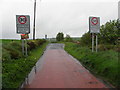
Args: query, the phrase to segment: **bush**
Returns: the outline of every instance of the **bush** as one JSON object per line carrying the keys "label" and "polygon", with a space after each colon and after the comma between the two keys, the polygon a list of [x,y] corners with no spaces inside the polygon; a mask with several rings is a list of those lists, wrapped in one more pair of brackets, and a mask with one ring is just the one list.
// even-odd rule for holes
{"label": "bush", "polygon": [[92,40],[91,35],[88,31],[88,33],[86,33],[82,36],[80,40],[80,44],[83,46],[91,46],[92,42],[91,44]]}
{"label": "bush", "polygon": [[[5,43],[2,43],[2,49],[3,47],[2,52],[3,52],[2,55],[3,58],[2,59],[3,61],[13,59],[17,59],[22,57],[23,56],[22,53],[22,45],[20,41],[19,42],[17,41],[13,41],[9,42],[9,44]],[[42,39],[39,39],[35,40],[29,40],[27,41],[27,45],[28,51],[34,49],[39,46],[46,42],[47,41]]]}
{"label": "bush", "polygon": [[47,41],[44,39],[36,39],[38,46],[41,45]]}
{"label": "bush", "polygon": [[119,52],[120,49],[119,46],[115,45],[111,45],[107,44],[109,45],[99,44],[98,47],[99,52],[100,51],[113,50]]}
{"label": "bush", "polygon": [[23,49],[22,48],[22,46],[21,42],[16,42],[14,41],[10,43],[10,47],[11,46],[19,50]]}
{"label": "bush", "polygon": [[105,43],[110,44],[116,45],[116,43],[118,39],[120,32],[120,26],[119,28],[120,24],[118,20],[115,20],[111,21],[110,19],[110,21],[106,23],[106,24],[101,26],[100,32],[101,32],[99,36],[100,42],[100,43],[104,43],[107,44]]}
{"label": "bush", "polygon": [[36,48],[37,46],[37,42],[36,44],[34,40],[31,40],[26,43],[29,45],[28,51],[29,50],[31,50]]}
{"label": "bush", "polygon": [[[17,59],[21,57],[22,57],[21,50],[22,50],[21,47],[20,43],[16,42],[10,42],[12,43],[6,44],[1,45],[3,46],[3,51],[4,49],[2,56],[7,58],[5,54],[5,52],[8,56],[10,56],[11,59]],[[9,54],[10,55],[8,55],[8,54]],[[8,58],[9,60],[9,57]],[[5,59],[4,58],[4,60],[5,60]]]}
{"label": "bush", "polygon": [[11,59],[11,57],[9,53],[9,51],[5,50],[7,49],[2,48],[2,61],[9,60]]}
{"label": "bush", "polygon": [[42,39],[37,39],[35,40],[30,40],[27,42],[28,46],[28,50],[30,50],[34,49],[39,46],[46,42],[46,40]]}

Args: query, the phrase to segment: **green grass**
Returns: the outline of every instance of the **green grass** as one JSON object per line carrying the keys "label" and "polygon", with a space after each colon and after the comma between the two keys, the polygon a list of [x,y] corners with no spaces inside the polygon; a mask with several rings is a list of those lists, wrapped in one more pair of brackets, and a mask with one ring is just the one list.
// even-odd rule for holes
{"label": "green grass", "polygon": [[0,39],[0,43],[5,43],[16,42],[20,42],[20,40],[17,40],[13,39],[15,40],[9,39]]}
{"label": "green grass", "polygon": [[118,70],[120,70],[120,66],[118,66],[118,52],[111,50],[105,51],[101,51],[97,53],[96,52],[92,53],[90,49],[86,47],[82,47],[79,45],[72,43],[65,43],[66,47],[65,45],[65,50],[80,61],[84,66],[92,72],[106,81],[110,82],[112,84],[117,87],[120,87],[120,82]]}
{"label": "green grass", "polygon": [[[36,63],[42,54],[45,48],[48,43],[44,43],[44,44],[39,46],[39,47],[36,48],[31,50],[30,52],[29,50],[29,56],[27,57],[23,57],[16,59],[8,59],[7,61],[7,59],[2,62],[2,75],[3,73],[2,77],[3,81],[2,84],[3,86],[1,87],[6,88],[19,88],[21,84],[22,84],[24,80],[31,70],[32,68]],[[9,41],[4,41],[5,43],[8,42],[10,43],[12,41],[7,40]]]}

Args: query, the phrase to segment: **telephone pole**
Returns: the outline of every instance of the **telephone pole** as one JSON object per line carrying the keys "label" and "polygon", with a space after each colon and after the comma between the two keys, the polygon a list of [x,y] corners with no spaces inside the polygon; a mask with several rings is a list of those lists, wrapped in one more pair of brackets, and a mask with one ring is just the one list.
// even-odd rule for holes
{"label": "telephone pole", "polygon": [[36,0],[34,2],[34,16],[33,29],[33,40],[35,40],[35,25],[36,13]]}

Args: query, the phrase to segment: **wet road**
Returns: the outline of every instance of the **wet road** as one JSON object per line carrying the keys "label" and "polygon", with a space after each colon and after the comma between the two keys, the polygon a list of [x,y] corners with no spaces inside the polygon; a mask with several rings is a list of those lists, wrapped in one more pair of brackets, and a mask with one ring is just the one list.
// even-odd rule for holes
{"label": "wet road", "polygon": [[62,44],[49,44],[43,56],[43,61],[42,66],[38,73],[35,76],[31,83],[32,84],[27,85],[26,88],[106,88],[105,84],[100,81],[95,77],[87,70],[76,60],[65,52],[63,48],[65,46]]}

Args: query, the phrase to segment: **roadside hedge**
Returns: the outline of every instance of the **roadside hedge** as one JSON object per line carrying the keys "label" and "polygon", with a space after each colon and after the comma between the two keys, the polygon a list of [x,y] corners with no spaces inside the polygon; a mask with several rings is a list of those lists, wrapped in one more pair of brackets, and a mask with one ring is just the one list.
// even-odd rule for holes
{"label": "roadside hedge", "polygon": [[[2,45],[2,53],[3,51],[2,57],[2,61],[8,60],[17,59],[24,57],[22,54],[22,48],[21,41],[16,41],[18,42],[14,41],[12,41],[8,44],[7,44],[3,42]],[[42,39],[37,39],[35,40],[27,40],[27,45],[28,51],[30,51],[36,48],[46,42],[46,40]]]}

